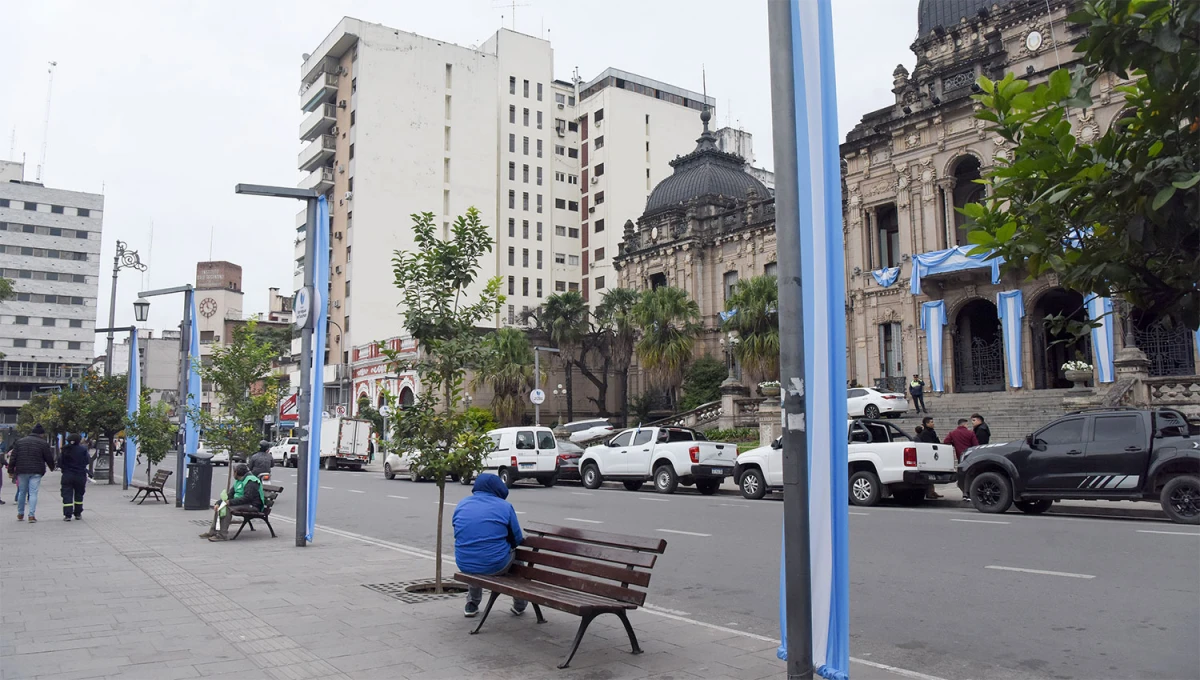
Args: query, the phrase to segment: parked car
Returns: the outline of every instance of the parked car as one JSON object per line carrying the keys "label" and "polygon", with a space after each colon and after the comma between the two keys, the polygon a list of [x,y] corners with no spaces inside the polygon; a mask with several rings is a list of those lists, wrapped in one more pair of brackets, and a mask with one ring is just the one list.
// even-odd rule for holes
{"label": "parked car", "polygon": [[[848,424],[849,501],[852,505],[872,506],[889,495],[904,504],[919,504],[935,485],[952,483],[956,478],[953,446],[917,442],[900,428],[890,422],[870,420],[850,420]],[[749,450],[738,456],[735,478],[745,499],[760,499],[770,490],[783,489],[781,438],[770,445]]]}
{"label": "parked car", "polygon": [[299,438],[292,437],[281,439],[273,446],[269,449],[274,464],[284,466],[291,466],[298,457],[297,452],[297,447],[299,443]]}
{"label": "parked car", "polygon": [[484,462],[483,470],[497,474],[510,489],[521,479],[535,479],[544,486],[551,487],[558,481],[558,462],[559,444],[548,427],[521,426],[495,429],[487,432],[492,441],[492,448]]}
{"label": "parked car", "polygon": [[558,440],[557,475],[559,480],[580,481],[579,469],[579,462],[584,452],[583,448],[572,442]]}
{"label": "parked car", "polygon": [[737,445],[728,443],[710,442],[699,432],[684,428],[639,427],[625,430],[603,444],[587,448],[579,463],[583,484],[586,488],[596,489],[607,479],[623,482],[628,490],[639,490],[645,481],[653,481],[658,492],[667,494],[674,493],[678,485],[694,485],[703,495],[715,494],[724,478],[733,475],[737,454]]}
{"label": "parked car", "polygon": [[204,441],[200,441],[198,449],[199,453],[208,453],[213,454],[209,462],[214,466],[228,466],[230,463],[230,458],[228,450],[223,447],[208,448]]}
{"label": "parked car", "polygon": [[1181,412],[1169,409],[1096,409],[1069,414],[1052,422],[1020,441],[974,446],[965,453],[959,465],[974,508],[984,513],[1003,513],[1013,505],[1026,514],[1041,514],[1059,500],[1157,500],[1172,521],[1184,524],[1200,524],[1200,428],[1189,424]]}
{"label": "parked car", "polygon": [[561,426],[560,428],[570,433],[570,441],[576,443],[586,442],[590,440],[607,436],[615,430],[612,426],[606,419],[591,419],[587,420],[575,421]]}
{"label": "parked car", "polygon": [[875,388],[863,387],[857,387],[848,389],[848,415],[852,417],[859,417],[875,419],[883,415],[889,418],[897,418],[909,409],[909,404],[904,394],[879,390]]}

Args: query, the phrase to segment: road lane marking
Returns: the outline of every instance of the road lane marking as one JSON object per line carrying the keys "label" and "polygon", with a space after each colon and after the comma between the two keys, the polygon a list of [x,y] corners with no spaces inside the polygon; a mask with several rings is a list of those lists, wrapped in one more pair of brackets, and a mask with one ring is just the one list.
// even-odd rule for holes
{"label": "road lane marking", "polygon": [[860,516],[869,516],[869,513],[861,512],[849,512],[849,515]]}
{"label": "road lane marking", "polygon": [[993,565],[987,565],[986,569],[1000,570],[1046,575],[1059,576],[1083,579],[1092,579],[1096,577],[1092,575],[1073,573],[1012,567]]}
{"label": "road lane marking", "polygon": [[1145,530],[1137,530],[1138,533],[1157,534],[1172,535],[1195,536],[1200,536],[1200,533],[1186,532],[1163,531]]}
{"label": "road lane marking", "polygon": [[592,496],[593,494],[592,493],[580,492],[571,492],[573,496],[574,495],[587,496]]}
{"label": "road lane marking", "polygon": [[334,490],[334,487],[324,486],[320,486],[320,489],[330,490]]}
{"label": "road lane marking", "polygon": [[603,522],[601,521],[585,519],[577,518],[567,517],[563,520],[570,521],[581,522],[595,524],[602,524]]}
{"label": "road lane marking", "polygon": [[658,532],[670,533],[675,534],[692,536],[699,537],[710,537],[713,535],[711,534],[694,532],[677,530],[663,529],[657,529]]}
{"label": "road lane marking", "polygon": [[517,515],[523,514],[527,514],[526,511],[515,511]]}
{"label": "road lane marking", "polygon": [[996,524],[1007,525],[1011,523],[1007,521],[976,520],[972,519],[961,519],[953,518],[950,521],[958,522],[973,523]]}
{"label": "road lane marking", "polygon": [[348,491],[352,493],[365,493],[365,491],[359,490],[354,490],[352,489]]}
{"label": "road lane marking", "polygon": [[752,507],[751,505],[745,504],[718,503],[718,506],[725,507],[736,507],[743,508]]}
{"label": "road lane marking", "polygon": [[642,497],[641,496],[640,500],[657,502],[670,502],[668,499]]}
{"label": "road lane marking", "polygon": [[390,498],[407,500],[409,498],[405,496],[389,495],[388,497]]}

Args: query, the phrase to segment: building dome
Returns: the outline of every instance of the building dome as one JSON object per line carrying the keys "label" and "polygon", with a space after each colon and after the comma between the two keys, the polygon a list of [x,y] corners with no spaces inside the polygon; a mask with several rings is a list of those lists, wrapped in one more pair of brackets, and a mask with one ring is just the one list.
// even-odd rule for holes
{"label": "building dome", "polygon": [[939,25],[945,29],[951,29],[958,25],[963,18],[971,19],[977,16],[981,10],[990,12],[994,5],[1004,6],[1009,4],[1014,0],[920,0],[918,8],[918,37],[925,37]]}
{"label": "building dome", "polygon": [[704,125],[703,133],[697,141],[696,151],[670,162],[675,171],[655,187],[648,198],[645,213],[649,214],[673,207],[693,199],[706,196],[721,196],[745,200],[753,190],[760,199],[770,195],[764,184],[744,170],[745,161],[741,156],[721,151],[717,148],[715,136],[709,131],[708,124],[712,114],[706,109],[700,114]]}

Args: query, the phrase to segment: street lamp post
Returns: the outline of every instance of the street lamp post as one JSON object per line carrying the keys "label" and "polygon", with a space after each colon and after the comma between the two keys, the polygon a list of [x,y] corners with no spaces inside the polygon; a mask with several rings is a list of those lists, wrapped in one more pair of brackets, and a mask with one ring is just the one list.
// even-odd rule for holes
{"label": "street lamp post", "polygon": [[565,396],[565,390],[563,384],[558,384],[556,388],[551,393],[555,396],[555,400],[557,407],[557,415],[558,427],[562,427],[562,404],[558,397]]}
{"label": "street lamp post", "polygon": [[114,258],[108,325],[107,344],[104,372],[105,377],[110,377],[112,373],[112,363],[114,348],[114,330],[115,320],[115,312],[118,274],[121,269],[135,269],[139,271],[146,271],[147,266],[140,261],[140,257],[137,251],[127,250],[124,242],[117,240],[116,251]]}
{"label": "street lamp post", "polygon": [[176,507],[182,507],[184,492],[184,468],[186,441],[185,435],[187,415],[186,411],[189,393],[189,374],[191,367],[188,361],[193,320],[191,314],[193,295],[193,285],[186,285],[140,292],[138,300],[134,303],[135,317],[139,323],[147,321],[150,303],[146,298],[179,293],[184,293],[184,306],[181,324],[179,385],[177,410],[179,427],[177,434],[176,468],[175,472],[176,482]]}
{"label": "street lamp post", "polygon": [[[300,384],[298,390],[297,408],[299,433],[296,496],[296,528],[295,543],[296,547],[305,547],[308,515],[307,500],[312,389],[311,373],[314,368],[313,345],[313,319],[318,315],[314,309],[301,330]],[[238,183],[235,187],[235,193],[240,194],[304,200],[306,204],[306,239],[303,272],[303,286],[311,292],[314,284],[316,253],[314,229],[318,214],[318,200],[322,195],[314,190]],[[321,297],[312,299],[324,299],[328,291],[318,291]]]}
{"label": "street lamp post", "polygon": [[[561,351],[555,348],[536,346],[532,348],[535,356],[535,387],[540,389],[541,382],[540,363],[540,352],[545,352],[557,354]],[[540,424],[540,404],[535,403],[535,426]]]}

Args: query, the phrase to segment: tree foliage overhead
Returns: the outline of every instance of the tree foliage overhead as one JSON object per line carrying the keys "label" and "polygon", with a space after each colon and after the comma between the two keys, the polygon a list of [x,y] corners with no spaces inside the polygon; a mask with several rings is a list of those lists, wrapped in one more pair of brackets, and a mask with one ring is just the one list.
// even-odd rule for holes
{"label": "tree foliage overhead", "polygon": [[252,321],[234,329],[232,342],[226,346],[214,348],[209,365],[202,365],[199,369],[202,380],[211,384],[217,400],[210,411],[201,410],[187,415],[199,423],[205,440],[211,450],[225,449],[232,455],[248,456],[257,449],[262,436],[263,417],[275,412],[282,395],[278,376],[273,374],[272,361],[277,355],[273,344],[257,332],[257,322]]}
{"label": "tree foliage overhead", "polygon": [[148,459],[147,478],[151,482],[151,468],[161,462],[174,447],[178,426],[171,422],[169,413],[171,408],[163,401],[151,405],[148,394],[143,393],[140,398],[138,411],[131,416],[126,415],[125,433],[136,440],[138,453]]}
{"label": "tree foliage overhead", "polygon": [[737,333],[737,341],[732,346],[732,351],[742,368],[752,375],[753,381],[778,379],[779,373],[780,347],[778,312],[778,280],[774,275],[763,275],[737,282],[726,304],[727,311],[734,312],[723,325],[725,330]]}
{"label": "tree foliage overhead", "polygon": [[[1034,86],[1009,74],[1002,81],[979,80],[983,93],[973,96],[983,107],[976,116],[992,123],[991,130],[1011,145],[1011,161],[999,157],[984,181],[992,187],[988,200],[962,209],[979,227],[968,235],[977,252],[992,250],[1006,260],[1005,267],[1037,276],[1054,271],[1065,287],[1084,293],[1121,295],[1149,318],[1168,317],[1195,330],[1200,324],[1200,153],[1200,2],[1178,0],[1094,0],[1068,19],[1087,28],[1088,34],[1075,48],[1084,57],[1073,73],[1063,68],[1051,74],[1048,83]],[[1124,96],[1126,109],[1104,134],[1089,142],[1078,141],[1071,131],[1071,120],[1093,105],[1091,94],[1099,78],[1112,74],[1130,82],[1115,89]]]}

